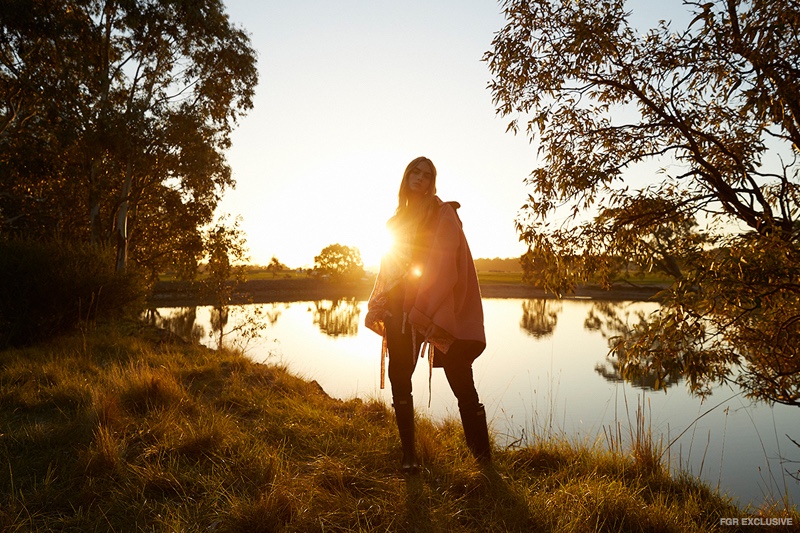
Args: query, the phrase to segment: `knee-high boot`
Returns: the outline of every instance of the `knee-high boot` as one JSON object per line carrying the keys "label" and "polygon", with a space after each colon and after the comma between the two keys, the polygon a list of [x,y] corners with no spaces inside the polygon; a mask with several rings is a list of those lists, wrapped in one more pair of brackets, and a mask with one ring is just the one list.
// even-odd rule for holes
{"label": "knee-high boot", "polygon": [[479,462],[486,463],[491,462],[491,445],[489,439],[487,422],[485,410],[483,404],[478,404],[460,408],[460,413],[464,430],[466,443],[473,455]]}
{"label": "knee-high boot", "polygon": [[403,455],[401,465],[401,470],[405,473],[412,473],[418,470],[419,466],[416,455],[415,446],[415,435],[414,418],[413,397],[409,397],[402,399],[395,399],[393,403]]}

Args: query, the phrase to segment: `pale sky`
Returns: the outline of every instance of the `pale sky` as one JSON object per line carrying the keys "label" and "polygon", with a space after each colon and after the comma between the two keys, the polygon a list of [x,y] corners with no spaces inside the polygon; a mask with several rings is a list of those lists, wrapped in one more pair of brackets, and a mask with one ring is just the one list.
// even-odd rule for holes
{"label": "pale sky", "polygon": [[[238,187],[227,192],[218,212],[241,215],[252,262],[266,265],[273,255],[290,267],[313,266],[314,258],[325,246],[335,243],[359,247],[366,267],[377,265],[385,242],[385,223],[395,209],[402,172],[409,161],[424,154],[437,166],[437,194],[444,200],[461,202],[459,213],[474,257],[515,257],[524,252],[513,223],[527,195],[523,181],[536,164],[536,152],[525,137],[505,132],[508,120],[496,116],[487,85],[491,76],[481,58],[504,23],[499,4],[490,0],[285,0],[224,0],[232,21],[247,31],[258,54],[259,81],[253,108],[236,129],[228,156]],[[657,20],[684,10],[678,0],[639,0],[630,3],[635,15]]]}

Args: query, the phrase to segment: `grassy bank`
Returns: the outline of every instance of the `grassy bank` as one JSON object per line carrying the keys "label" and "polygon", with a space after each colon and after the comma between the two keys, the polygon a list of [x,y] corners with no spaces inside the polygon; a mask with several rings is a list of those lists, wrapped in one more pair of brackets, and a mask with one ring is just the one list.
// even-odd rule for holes
{"label": "grassy bank", "polygon": [[[400,456],[392,413],[381,401],[332,400],[315,384],[294,377],[280,367],[252,363],[242,355],[175,343],[154,330],[131,325],[99,328],[30,348],[0,352],[0,531],[243,531],[537,531],[552,532],[619,531],[737,531],[734,527],[720,526],[720,518],[759,514],[757,510],[740,510],[691,478],[672,478],[654,455],[651,443],[641,442],[631,450],[613,453],[563,441],[541,441],[523,449],[496,450],[494,468],[482,468],[469,456],[458,422],[419,420],[419,449],[424,468],[419,475],[405,478],[396,471]],[[765,509],[766,516],[798,516]]]}

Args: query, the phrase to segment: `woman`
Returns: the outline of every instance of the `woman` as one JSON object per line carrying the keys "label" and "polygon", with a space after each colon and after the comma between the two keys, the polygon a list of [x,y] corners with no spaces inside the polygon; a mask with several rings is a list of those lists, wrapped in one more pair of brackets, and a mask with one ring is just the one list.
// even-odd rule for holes
{"label": "woman", "polygon": [[473,261],[457,212],[458,202],[443,202],[435,195],[436,170],[430,159],[419,157],[407,165],[400,188],[396,212],[387,224],[395,239],[394,249],[383,258],[375,286],[369,300],[366,326],[383,337],[381,389],[384,385],[383,368],[387,350],[394,409],[403,451],[401,470],[410,473],[418,469],[414,440],[414,416],[411,378],[423,344],[427,349],[430,368],[443,367],[448,381],[457,399],[467,444],[475,457],[482,462],[490,461],[490,448],[485,411],[474,385],[472,363],[483,351],[486,345],[480,291]]}

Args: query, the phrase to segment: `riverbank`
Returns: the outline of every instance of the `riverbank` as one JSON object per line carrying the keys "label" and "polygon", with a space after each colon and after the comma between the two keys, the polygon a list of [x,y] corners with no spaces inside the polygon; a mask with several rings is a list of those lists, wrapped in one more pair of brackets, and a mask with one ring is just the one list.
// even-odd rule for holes
{"label": "riverbank", "polygon": [[[688,475],[672,476],[658,458],[658,450],[645,431],[630,428],[633,447],[610,452],[595,445],[543,439],[523,448],[494,449],[494,466],[482,467],[469,456],[458,420],[435,423],[421,416],[418,421],[418,447],[423,467],[420,475],[404,477],[397,472],[400,454],[391,408],[379,401],[331,399],[316,383],[298,379],[279,366],[254,363],[240,354],[176,342],[159,330],[129,324],[98,326],[38,346],[0,352],[0,530],[5,531],[411,531],[538,531],[546,532],[633,531],[687,532],[748,530],[719,524],[744,517],[800,520],[797,514],[770,509],[740,509]],[[792,531],[779,525],[769,531]]]}
{"label": "riverbank", "polygon": [[[374,283],[372,279],[347,282],[331,282],[315,278],[301,278],[285,279],[277,278],[247,280],[239,285],[233,296],[232,304],[332,300],[347,298],[362,300],[368,299]],[[646,301],[654,299],[665,286],[657,284],[638,286],[622,283],[615,283],[611,290],[605,290],[597,285],[585,285],[578,288],[571,298],[617,301]],[[157,307],[173,307],[202,305],[209,303],[198,296],[191,283],[175,281],[163,281],[156,284],[150,304]],[[509,282],[489,280],[482,280],[480,286],[483,298],[555,298],[555,295],[522,282]]]}

